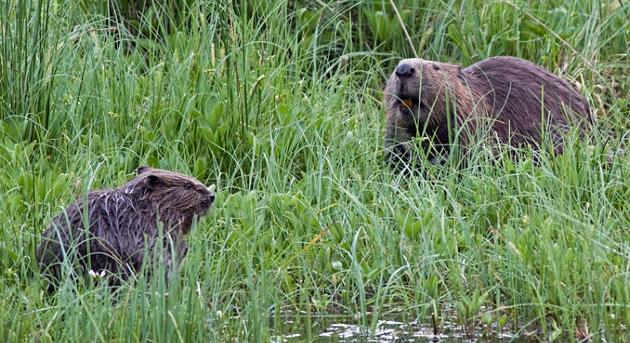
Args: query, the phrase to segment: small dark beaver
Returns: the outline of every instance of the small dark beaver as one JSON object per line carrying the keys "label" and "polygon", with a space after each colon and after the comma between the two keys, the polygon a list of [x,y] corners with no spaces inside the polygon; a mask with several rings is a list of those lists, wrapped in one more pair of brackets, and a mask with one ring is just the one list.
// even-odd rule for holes
{"label": "small dark beaver", "polygon": [[114,273],[120,277],[111,279],[112,283],[117,283],[140,271],[145,259],[145,255],[155,252],[158,248],[167,273],[171,270],[173,256],[179,260],[187,254],[187,247],[184,237],[191,229],[194,218],[206,215],[215,198],[215,194],[196,179],[175,172],[140,166],[137,170],[137,176],[118,189],[91,191],[86,197],[78,199],[54,219],[51,226],[42,233],[42,241],[35,252],[40,269],[45,276],[58,280],[61,276],[61,263],[67,261],[74,266],[81,265],[85,274],[88,270],[95,274]]}
{"label": "small dark beaver", "polygon": [[581,131],[593,123],[587,101],[568,83],[542,67],[516,57],[494,57],[479,62],[463,69],[458,65],[415,59],[405,59],[398,64],[388,81],[384,93],[384,103],[387,114],[387,124],[385,137],[386,157],[390,165],[398,167],[418,162],[411,150],[411,140],[415,137],[424,138],[420,143],[429,161],[434,164],[444,158],[457,143],[464,153],[468,145],[474,141],[475,136],[482,136],[483,132],[490,133],[493,139],[501,143],[516,146],[530,145],[536,150],[543,141],[542,129],[549,133],[556,153],[562,153],[562,137],[574,123]]}

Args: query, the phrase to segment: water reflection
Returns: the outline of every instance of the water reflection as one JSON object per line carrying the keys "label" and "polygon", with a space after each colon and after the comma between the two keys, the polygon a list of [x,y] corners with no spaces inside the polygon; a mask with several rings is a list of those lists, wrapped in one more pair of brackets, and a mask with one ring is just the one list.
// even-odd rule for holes
{"label": "water reflection", "polygon": [[491,342],[495,343],[512,342],[533,342],[537,340],[530,335],[498,332],[491,327],[480,330],[470,340],[462,326],[452,322],[445,321],[439,329],[439,333],[435,334],[432,326],[427,324],[420,324],[414,321],[408,323],[391,320],[378,321],[373,333],[365,326],[357,325],[355,320],[350,317],[344,316],[316,315],[312,316],[301,315],[297,316],[283,316],[281,322],[272,321],[272,327],[276,332],[271,341],[275,343],[286,342],[438,342],[442,343],[469,342]]}

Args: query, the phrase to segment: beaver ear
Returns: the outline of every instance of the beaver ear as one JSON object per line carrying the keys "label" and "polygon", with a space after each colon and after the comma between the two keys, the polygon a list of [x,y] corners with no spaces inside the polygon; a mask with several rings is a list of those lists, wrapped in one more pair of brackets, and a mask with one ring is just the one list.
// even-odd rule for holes
{"label": "beaver ear", "polygon": [[459,64],[457,67],[457,76],[463,81],[465,81],[465,76],[462,70],[461,64],[460,66]]}
{"label": "beaver ear", "polygon": [[146,166],[142,166],[138,167],[136,171],[137,175],[139,175],[150,170],[150,167]]}
{"label": "beaver ear", "polygon": [[146,177],[146,185],[148,189],[153,190],[159,187],[159,186],[163,184],[163,181],[160,176],[153,174],[151,174]]}

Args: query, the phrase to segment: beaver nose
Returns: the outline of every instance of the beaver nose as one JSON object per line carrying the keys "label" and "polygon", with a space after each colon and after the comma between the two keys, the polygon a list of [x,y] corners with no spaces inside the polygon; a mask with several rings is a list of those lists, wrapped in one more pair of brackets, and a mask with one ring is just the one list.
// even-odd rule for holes
{"label": "beaver nose", "polygon": [[415,71],[415,69],[410,65],[406,63],[401,63],[396,67],[395,72],[395,74],[399,77],[408,77],[412,75]]}

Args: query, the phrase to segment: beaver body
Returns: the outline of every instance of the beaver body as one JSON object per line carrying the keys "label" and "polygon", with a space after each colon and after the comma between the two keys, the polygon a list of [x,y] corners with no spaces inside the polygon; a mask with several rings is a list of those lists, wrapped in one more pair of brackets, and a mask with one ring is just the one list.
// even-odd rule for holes
{"label": "beaver body", "polygon": [[567,82],[540,66],[515,57],[492,57],[463,69],[458,65],[415,59],[405,59],[400,62],[388,80],[385,90],[384,99],[387,115],[387,124],[385,137],[386,155],[390,164],[398,166],[416,161],[410,145],[414,137],[422,137],[421,145],[430,161],[435,162],[450,152],[455,144],[464,150],[478,136],[488,133],[493,140],[515,146],[532,145],[536,150],[544,140],[540,132],[549,132],[556,153],[562,152],[562,137],[572,125],[577,124],[582,130],[593,123],[587,101]]}
{"label": "beaver body", "polygon": [[125,279],[138,272],[145,261],[145,255],[159,248],[166,271],[169,272],[174,258],[182,259],[188,250],[183,236],[190,231],[194,218],[205,215],[214,201],[215,194],[195,179],[175,172],[145,167],[140,167],[137,171],[137,176],[121,187],[114,189],[93,191],[78,199],[54,219],[50,227],[42,233],[42,240],[36,251],[36,256],[40,269],[46,276],[58,279],[61,275],[61,265],[65,260],[73,266],[82,266],[84,274],[90,269],[96,274],[113,273],[121,277],[114,280]]}

